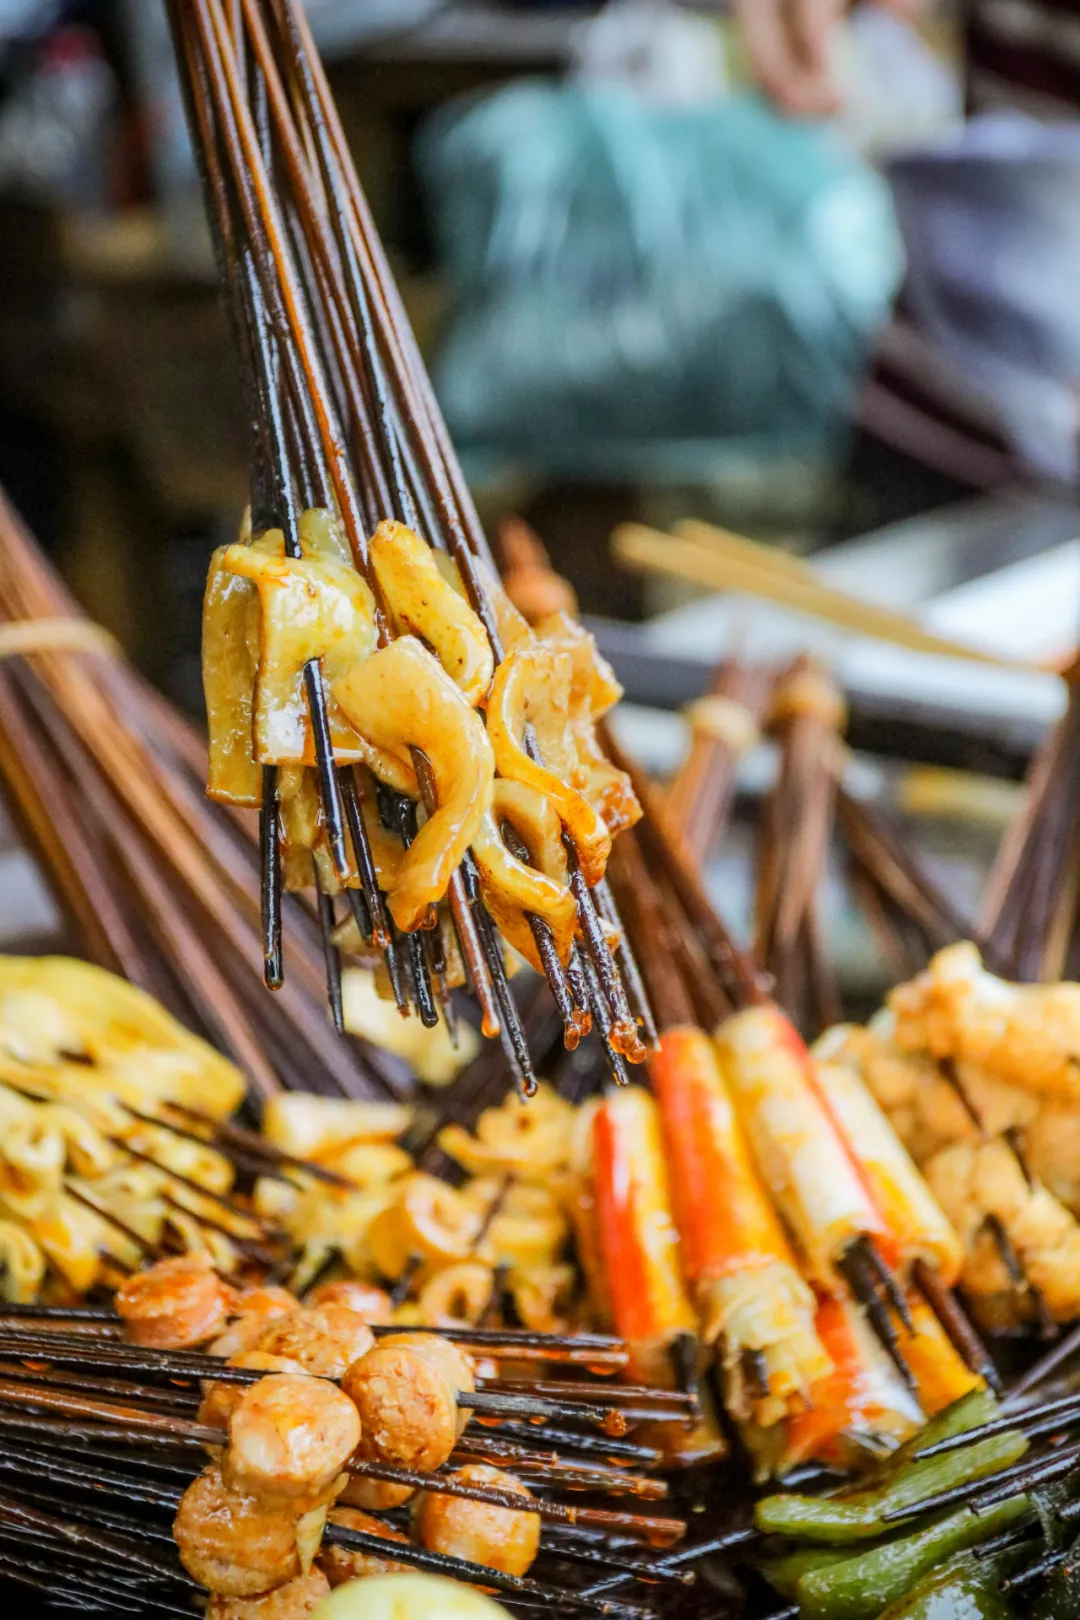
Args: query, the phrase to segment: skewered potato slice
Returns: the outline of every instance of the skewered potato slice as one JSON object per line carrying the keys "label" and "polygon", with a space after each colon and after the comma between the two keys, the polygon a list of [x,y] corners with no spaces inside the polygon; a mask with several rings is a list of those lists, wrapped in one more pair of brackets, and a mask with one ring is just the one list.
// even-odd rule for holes
{"label": "skewered potato slice", "polygon": [[97,966],[63,957],[0,957],[0,1073],[7,1064],[34,1064],[33,1090],[48,1091],[61,1100],[73,1094],[92,1101],[101,1093],[145,1109],[148,1099],[171,1099],[222,1117],[238,1107],[246,1091],[241,1072],[207,1043],[184,1028],[147,993]]}

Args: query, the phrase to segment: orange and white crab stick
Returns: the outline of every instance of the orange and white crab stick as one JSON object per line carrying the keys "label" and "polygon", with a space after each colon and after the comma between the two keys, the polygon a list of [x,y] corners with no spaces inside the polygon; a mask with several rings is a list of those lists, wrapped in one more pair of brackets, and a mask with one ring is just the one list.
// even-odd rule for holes
{"label": "orange and white crab stick", "polygon": [[965,1261],[962,1243],[862,1078],[849,1065],[819,1061],[816,1066],[817,1083],[850,1151],[859,1164],[875,1204],[884,1221],[895,1251],[895,1260],[906,1280],[920,1262],[934,1270],[947,1288],[955,1286]]}
{"label": "orange and white crab stick", "polygon": [[841,1466],[864,1460],[881,1441],[890,1446],[907,1438],[924,1421],[919,1405],[868,1328],[862,1312],[849,1297],[841,1295],[821,1298],[816,1315],[816,1330],[830,1358],[832,1371],[811,1390],[811,1403],[784,1426],[782,1443],[778,1446],[779,1433],[748,1434],[748,1440],[757,1457],[760,1471],[782,1473],[810,1459]]}
{"label": "orange and white crab stick", "polygon": [[[860,1075],[851,1066],[827,1061],[828,1037],[815,1046],[817,1083],[833,1117],[868,1186],[888,1231],[892,1258],[907,1285],[914,1284],[902,1313],[910,1330],[903,1357],[921,1391],[927,1377],[935,1388],[938,1374],[931,1371],[932,1356],[926,1345],[914,1343],[919,1320],[931,1319],[936,1329],[935,1342],[946,1335],[979,1384],[985,1380],[997,1393],[1002,1388],[992,1359],[950,1291],[958,1281],[964,1261],[963,1244]],[[929,1303],[930,1310],[916,1309],[913,1301]]]}
{"label": "orange and white crab stick", "polygon": [[640,1086],[609,1093],[597,1110],[593,1125],[593,1158],[596,1220],[615,1329],[632,1349],[634,1374],[644,1383],[663,1384],[671,1381],[671,1352],[680,1336],[698,1336],[699,1322],[685,1288],[681,1267],[678,1232],[673,1215],[658,1112],[653,1098]]}
{"label": "orange and white crab stick", "polygon": [[814,1328],[815,1296],[802,1278],[778,1217],[757,1175],[710,1037],[702,1029],[685,1024],[665,1030],[658,1050],[649,1057],[649,1070],[659,1108],[671,1175],[675,1214],[681,1236],[683,1265],[694,1292],[706,1343],[722,1342],[726,1404],[734,1417],[768,1427],[806,1404],[811,1386],[826,1376],[831,1366]]}
{"label": "orange and white crab stick", "polygon": [[865,1310],[868,1321],[903,1378],[913,1387],[891,1311],[911,1330],[906,1298],[894,1273],[898,1247],[859,1162],[847,1142],[817,1077],[811,1054],[786,1016],[774,1005],[766,1003],[744,1009],[721,1023],[714,1037],[722,1068],[763,1182],[792,1235],[808,1278],[822,1293],[838,1293],[849,1287]]}
{"label": "orange and white crab stick", "polygon": [[748,1008],[726,1019],[716,1031],[715,1042],[723,1072],[764,1184],[791,1231],[813,1282],[825,1292],[838,1292],[842,1286],[839,1266],[852,1245],[869,1236],[891,1260],[889,1230],[818,1086],[811,1056],[792,1024],[777,1007],[767,1004]]}
{"label": "orange and white crab stick", "polygon": [[[630,1348],[630,1375],[643,1383],[669,1388],[682,1379],[680,1352],[688,1375],[693,1375],[700,1325],[684,1283],[657,1104],[643,1088],[631,1087],[608,1094],[598,1107],[592,1124],[592,1168],[596,1241],[604,1272],[613,1326]],[[682,1431],[677,1424],[664,1424],[658,1440],[678,1451],[678,1461],[689,1462],[720,1454],[726,1448],[709,1410],[703,1409],[701,1419]]]}

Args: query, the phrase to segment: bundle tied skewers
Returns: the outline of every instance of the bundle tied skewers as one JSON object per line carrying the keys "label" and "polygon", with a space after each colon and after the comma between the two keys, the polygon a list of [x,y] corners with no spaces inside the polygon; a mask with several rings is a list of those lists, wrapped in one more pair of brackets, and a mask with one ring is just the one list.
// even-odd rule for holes
{"label": "bundle tied skewers", "polygon": [[385,1096],[410,1089],[409,1071],[370,1044],[338,1040],[325,1016],[326,970],[317,920],[298,900],[287,900],[293,946],[291,979],[273,999],[262,993],[259,842],[255,818],[218,807],[205,798],[206,750],[195,729],[153,691],[83,615],[8,504],[0,494],[0,778],[9,804],[86,957],[155,997],[181,1021],[205,1034],[239,1065],[254,1096],[268,1098],[285,1086],[347,1096]]}
{"label": "bundle tied skewers", "polygon": [[221,803],[260,809],[265,976],[271,987],[287,983],[282,893],[314,889],[333,986],[339,946],[367,953],[400,1008],[434,1024],[454,985],[467,982],[480,1002],[486,1034],[499,1035],[522,1090],[534,1088],[533,1068],[507,979],[504,940],[546,975],[571,1047],[595,1021],[617,1074],[644,1057],[650,1018],[604,876],[612,836],[640,814],[628,785],[602,754],[594,729],[619,692],[588,636],[562,613],[534,633],[502,591],[368,212],[301,8],[290,0],[248,0],[230,11],[218,0],[169,7],[227,300],[236,330],[254,434],[250,527],[212,563],[204,628],[204,671],[210,726],[210,793]]}

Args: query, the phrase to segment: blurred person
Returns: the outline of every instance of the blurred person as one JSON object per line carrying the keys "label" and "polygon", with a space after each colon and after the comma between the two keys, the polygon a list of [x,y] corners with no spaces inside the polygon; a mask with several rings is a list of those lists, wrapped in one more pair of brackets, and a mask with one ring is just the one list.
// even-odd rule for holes
{"label": "blurred person", "polygon": [[[967,127],[936,146],[904,153],[887,164],[909,267],[891,323],[882,335],[856,411],[857,437],[850,478],[862,493],[872,492],[876,523],[900,518],[963,494],[1023,482],[1080,485],[1080,309],[1074,296],[1080,273],[1080,10],[1074,0],[960,0]],[[793,118],[827,118],[840,109],[832,36],[853,8],[848,0],[733,0],[753,74],[776,107]],[[882,0],[889,11],[913,22],[931,8],[926,0]]]}

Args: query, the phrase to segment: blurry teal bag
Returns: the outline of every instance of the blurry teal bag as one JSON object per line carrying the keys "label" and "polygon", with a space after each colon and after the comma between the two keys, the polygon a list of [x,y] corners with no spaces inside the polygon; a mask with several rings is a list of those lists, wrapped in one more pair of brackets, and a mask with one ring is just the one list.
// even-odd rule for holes
{"label": "blurry teal bag", "polygon": [[823,129],[784,121],[748,95],[705,107],[670,109],[645,104],[625,89],[528,81],[439,113],[421,137],[420,163],[432,197],[442,265],[450,284],[453,318],[436,366],[436,384],[453,432],[463,445],[506,451],[587,475],[647,450],[654,470],[659,440],[685,475],[687,443],[763,436],[776,448],[833,437],[845,417],[874,330],[887,314],[902,264],[887,188]]}

